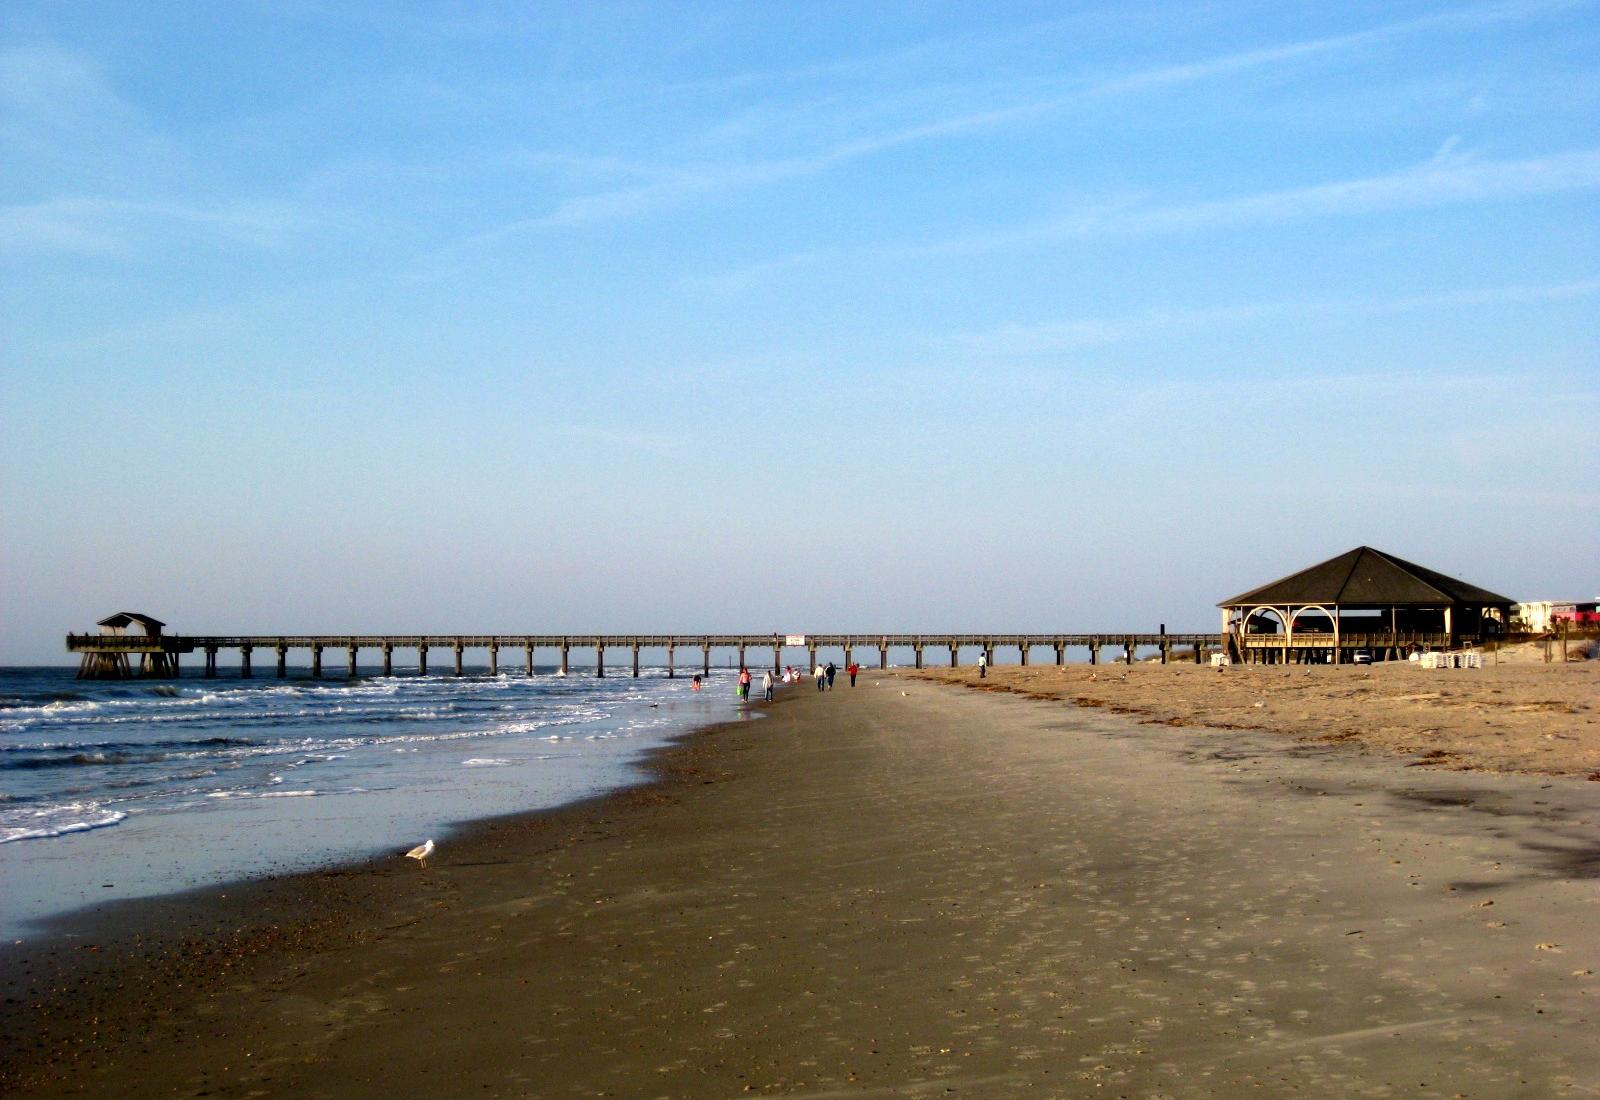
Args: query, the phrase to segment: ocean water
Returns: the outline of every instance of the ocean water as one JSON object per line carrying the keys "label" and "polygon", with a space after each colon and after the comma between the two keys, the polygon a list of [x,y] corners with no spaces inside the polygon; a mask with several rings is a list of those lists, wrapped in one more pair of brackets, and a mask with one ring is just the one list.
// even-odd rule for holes
{"label": "ocean water", "polygon": [[640,677],[474,674],[307,679],[305,671],[274,677],[78,682],[70,668],[0,669],[0,932],[10,937],[36,933],[39,919],[100,903],[405,850],[431,836],[446,847],[450,823],[555,806],[641,781],[644,754],[687,729],[740,716],[731,674],[714,675],[702,693],[656,669]]}

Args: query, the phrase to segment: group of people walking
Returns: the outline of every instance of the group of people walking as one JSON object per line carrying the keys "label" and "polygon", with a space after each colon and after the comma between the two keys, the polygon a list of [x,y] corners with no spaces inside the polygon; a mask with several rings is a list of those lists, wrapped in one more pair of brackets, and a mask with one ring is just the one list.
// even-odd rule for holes
{"label": "group of people walking", "polygon": [[[819,663],[813,673],[817,691],[831,690],[840,669],[831,661],[825,666]],[[748,668],[740,667],[737,684],[737,695],[742,702],[749,699],[754,677]],[[774,697],[775,679],[771,671],[764,671],[761,677],[761,683],[764,701],[771,702]],[[791,666],[784,669],[780,677],[784,683],[799,682],[802,674]],[[845,671],[849,678],[850,686],[855,687],[860,665],[852,661],[846,667]],[[695,676],[695,689],[699,690],[700,676]]]}

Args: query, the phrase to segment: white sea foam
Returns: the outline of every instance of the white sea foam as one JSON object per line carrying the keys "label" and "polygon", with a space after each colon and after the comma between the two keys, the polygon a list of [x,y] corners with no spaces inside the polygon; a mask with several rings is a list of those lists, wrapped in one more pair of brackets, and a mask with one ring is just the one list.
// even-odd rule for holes
{"label": "white sea foam", "polygon": [[470,758],[462,762],[464,767],[497,767],[510,766],[512,761],[500,758]]}
{"label": "white sea foam", "polygon": [[317,795],[317,790],[306,790],[272,791],[263,792],[243,790],[213,791],[207,794],[207,798],[216,800],[258,798],[304,797]]}
{"label": "white sea foam", "polygon": [[36,816],[47,820],[33,825],[20,824],[0,826],[0,845],[24,840],[45,839],[113,826],[126,819],[130,815],[121,811],[102,811],[83,817],[75,807],[54,807],[48,811],[38,811]]}

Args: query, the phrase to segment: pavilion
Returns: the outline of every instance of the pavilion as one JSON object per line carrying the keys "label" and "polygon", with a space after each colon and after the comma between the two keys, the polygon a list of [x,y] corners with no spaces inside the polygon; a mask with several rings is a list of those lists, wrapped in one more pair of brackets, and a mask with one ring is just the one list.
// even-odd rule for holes
{"label": "pavilion", "polygon": [[1411,651],[1454,648],[1504,633],[1516,601],[1366,546],[1362,546],[1219,603],[1225,648],[1236,661],[1260,663],[1323,663],[1349,661],[1356,651],[1369,651],[1375,661],[1402,657]]}
{"label": "pavilion", "polygon": [[[98,620],[100,634],[86,637],[75,651],[83,653],[77,679],[123,679],[133,677],[170,678],[179,675],[178,655],[182,644],[163,636],[164,623],[143,613],[122,611]],[[130,654],[140,657],[137,673],[130,667]]]}

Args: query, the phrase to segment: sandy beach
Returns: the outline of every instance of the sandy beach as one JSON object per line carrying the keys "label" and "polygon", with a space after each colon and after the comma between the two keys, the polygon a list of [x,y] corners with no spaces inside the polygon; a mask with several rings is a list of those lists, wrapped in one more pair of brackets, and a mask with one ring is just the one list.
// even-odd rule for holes
{"label": "sandy beach", "polygon": [[[1341,670],[1321,684],[1342,716],[1274,732],[1258,712],[1311,713],[1305,689],[1229,670],[996,669],[984,692],[909,674],[866,673],[859,688],[785,693],[764,718],[697,732],[658,758],[656,784],[546,815],[483,822],[444,842],[426,870],[398,856],[368,866],[136,904],[81,921],[59,942],[8,949],[0,1085],[37,1096],[946,1096],[1592,1096],[1600,1093],[1595,1007],[1600,991],[1600,784],[1581,777],[1594,744],[1593,673],[1478,680],[1525,701],[1487,715],[1525,715],[1562,739],[1520,766],[1486,748],[1462,755],[1480,713],[1448,703],[1461,680],[1394,681],[1395,737],[1429,752],[1460,708],[1464,733],[1447,737],[1455,764],[1420,766],[1345,726],[1365,720],[1363,685],[1387,683],[1388,670]],[[1403,708],[1427,702],[1426,723]]]}
{"label": "sandy beach", "polygon": [[975,667],[926,669],[914,674],[926,680],[1098,708],[1169,726],[1269,732],[1306,742],[1342,742],[1370,752],[1405,758],[1409,765],[1443,769],[1600,778],[1600,659],[1543,664],[1536,644],[1489,656],[1482,669],[1426,669],[1409,662],[1382,662],[1369,666],[1240,665],[1220,670],[1186,663],[1122,665],[995,666],[981,679]]}

